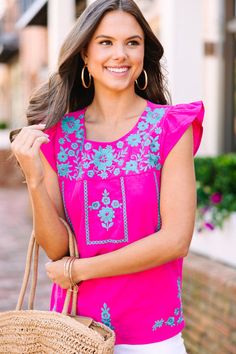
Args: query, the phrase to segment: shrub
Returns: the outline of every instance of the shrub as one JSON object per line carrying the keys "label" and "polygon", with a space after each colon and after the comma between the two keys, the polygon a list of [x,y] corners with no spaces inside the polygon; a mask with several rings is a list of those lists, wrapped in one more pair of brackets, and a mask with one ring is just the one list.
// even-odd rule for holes
{"label": "shrub", "polygon": [[232,212],[236,212],[236,154],[226,154],[215,157],[199,157],[195,158],[195,166],[197,185],[197,229],[200,231],[206,228],[212,230],[216,227],[222,228],[224,221]]}

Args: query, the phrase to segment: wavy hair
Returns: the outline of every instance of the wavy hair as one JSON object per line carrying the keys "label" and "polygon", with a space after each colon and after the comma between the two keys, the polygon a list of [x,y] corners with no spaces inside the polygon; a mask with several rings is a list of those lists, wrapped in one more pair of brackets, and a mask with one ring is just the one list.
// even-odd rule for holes
{"label": "wavy hair", "polygon": [[[167,80],[163,74],[160,61],[164,53],[163,47],[158,39],[153,32],[136,3],[132,0],[97,0],[89,6],[83,12],[66,38],[60,50],[58,61],[58,69],[48,80],[34,91],[29,99],[29,103],[26,114],[29,125],[38,124],[42,122],[46,123],[46,128],[50,127],[56,124],[66,113],[78,110],[88,105],[92,102],[94,95],[94,85],[92,84],[89,89],[83,87],[81,77],[81,73],[84,63],[81,54],[87,47],[94,33],[105,14],[111,11],[119,10],[130,14],[135,17],[137,21],[143,30],[145,37],[144,68],[148,76],[148,86],[144,92],[135,86],[135,90],[138,95],[155,103],[166,104],[171,102],[170,94],[167,89]],[[10,132],[10,140],[12,141],[14,136],[20,129]]]}

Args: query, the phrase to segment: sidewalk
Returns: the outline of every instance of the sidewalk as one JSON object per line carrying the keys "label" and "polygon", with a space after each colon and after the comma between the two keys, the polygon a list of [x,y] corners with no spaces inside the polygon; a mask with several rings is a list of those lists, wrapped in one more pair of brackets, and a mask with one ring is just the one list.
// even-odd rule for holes
{"label": "sidewalk", "polygon": [[[15,309],[23,277],[24,272],[27,249],[32,227],[31,211],[31,207],[26,186],[22,186],[21,188],[11,189],[0,188],[0,311],[11,310]],[[44,266],[48,259],[44,251],[40,249],[39,265],[38,284],[34,308],[41,310],[49,310],[50,293],[52,284],[46,274]],[[27,297],[25,297],[24,308],[27,309]]]}

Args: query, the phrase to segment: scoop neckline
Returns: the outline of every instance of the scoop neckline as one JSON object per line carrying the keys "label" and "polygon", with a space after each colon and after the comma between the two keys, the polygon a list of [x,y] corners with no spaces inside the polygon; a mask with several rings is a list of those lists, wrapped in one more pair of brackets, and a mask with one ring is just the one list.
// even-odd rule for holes
{"label": "scoop neckline", "polygon": [[144,109],[142,113],[139,116],[137,121],[133,127],[125,134],[118,139],[111,141],[97,141],[89,139],[86,138],[85,118],[85,114],[87,109],[87,106],[83,108],[82,112],[82,123],[83,135],[84,145],[85,143],[96,144],[102,144],[104,145],[115,144],[125,139],[137,129],[138,125],[146,112],[147,112],[147,108],[149,108],[149,104],[150,104],[149,100],[146,100],[146,104]]}

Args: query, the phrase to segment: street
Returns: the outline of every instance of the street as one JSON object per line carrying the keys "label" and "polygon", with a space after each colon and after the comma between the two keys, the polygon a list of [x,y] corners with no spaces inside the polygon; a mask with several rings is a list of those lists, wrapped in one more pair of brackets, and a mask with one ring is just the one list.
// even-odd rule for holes
{"label": "street", "polygon": [[[0,311],[12,310],[15,309],[24,273],[27,249],[32,227],[31,207],[26,186],[22,186],[21,188],[11,189],[0,188]],[[44,251],[40,248],[39,266],[38,283],[34,308],[40,310],[49,310],[51,283],[46,274],[44,266],[48,259]],[[28,299],[26,294],[24,305],[24,309],[26,309]]]}

